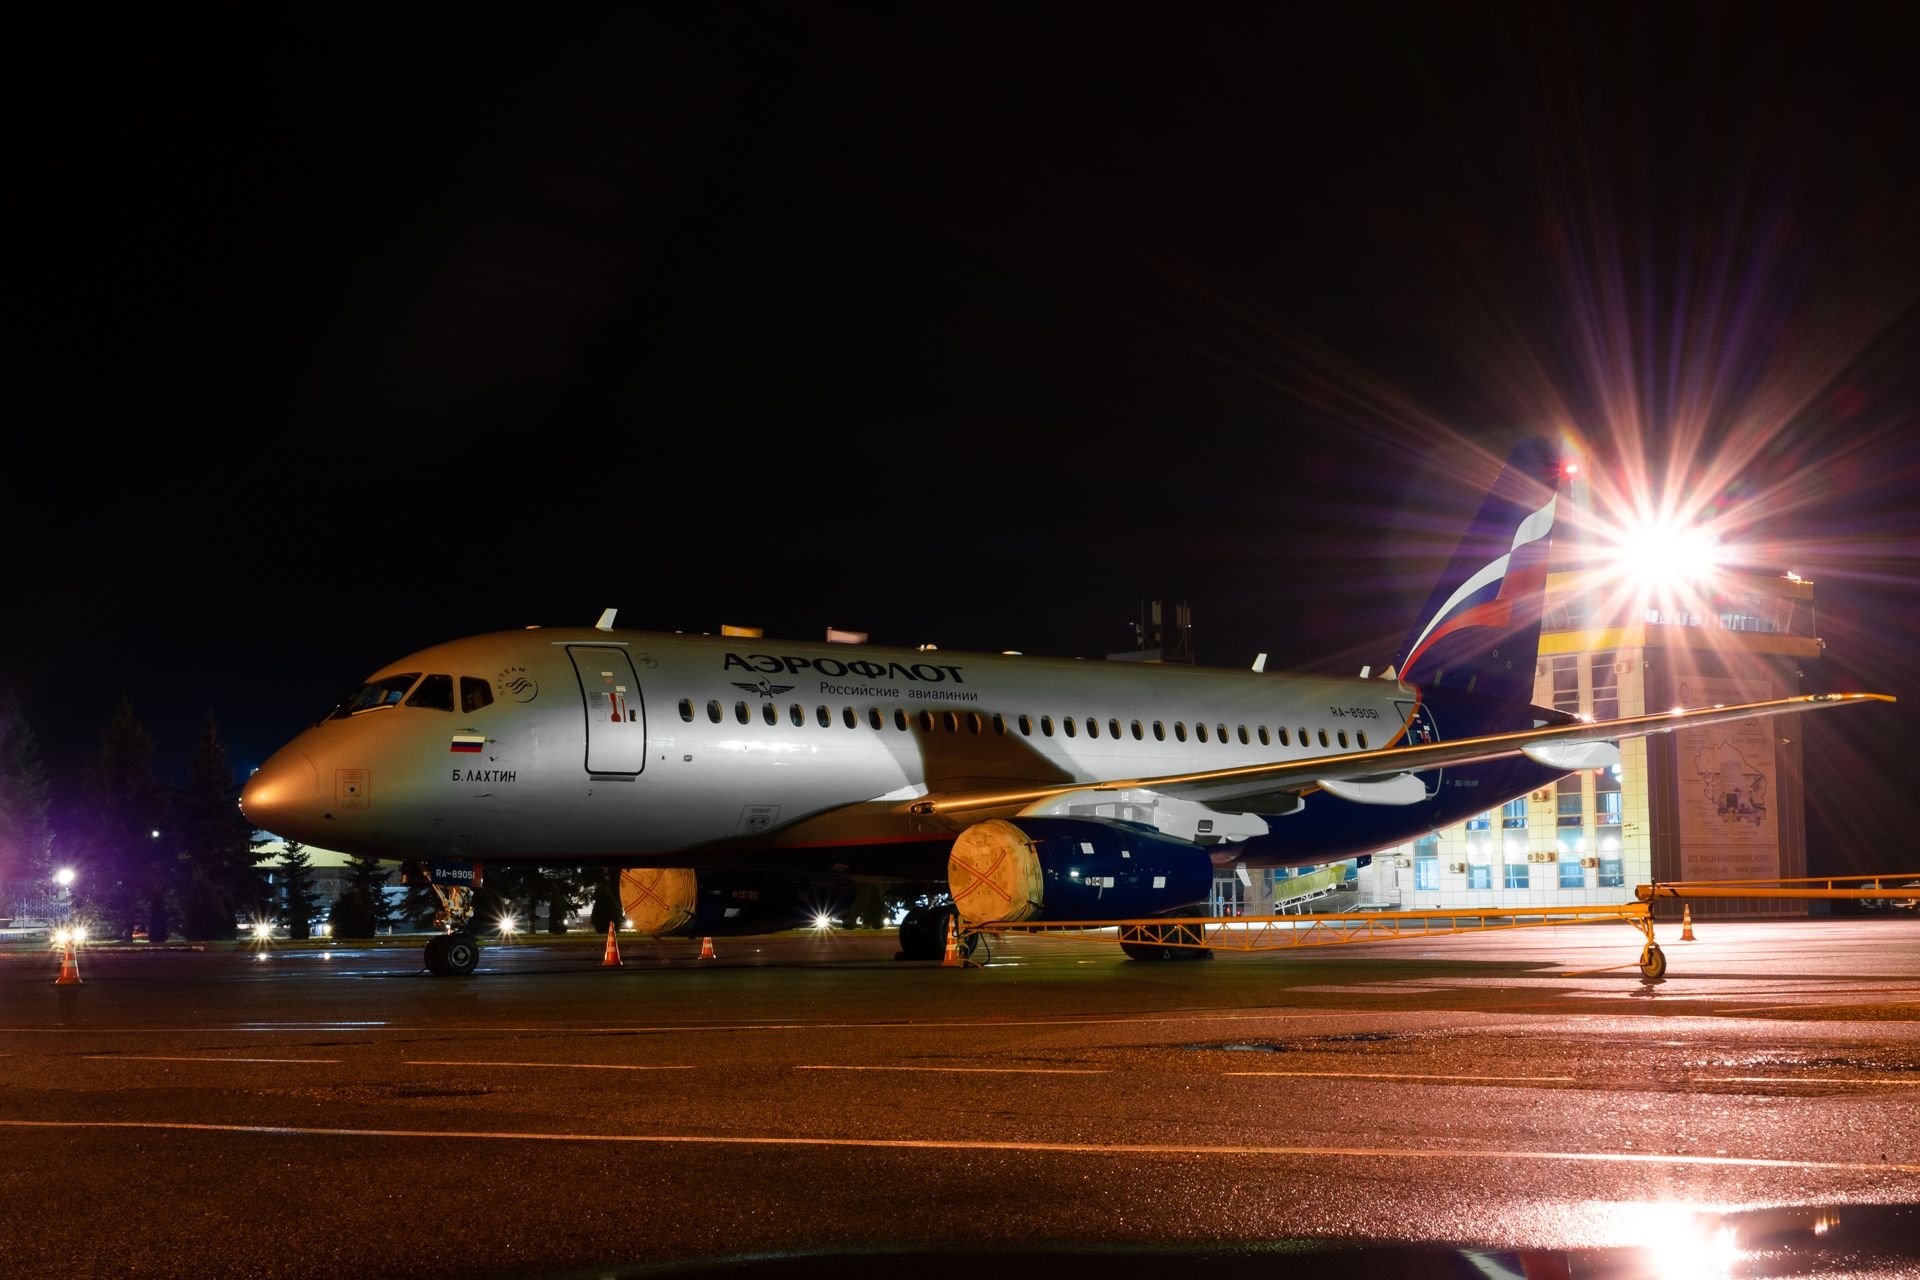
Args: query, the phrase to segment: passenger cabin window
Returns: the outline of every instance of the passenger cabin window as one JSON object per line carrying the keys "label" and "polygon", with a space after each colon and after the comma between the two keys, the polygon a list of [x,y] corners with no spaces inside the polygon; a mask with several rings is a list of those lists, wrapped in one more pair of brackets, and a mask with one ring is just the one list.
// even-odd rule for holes
{"label": "passenger cabin window", "polygon": [[945,730],[949,733],[956,733],[958,730],[958,719],[954,712],[949,711],[943,713],[943,722]]}
{"label": "passenger cabin window", "polygon": [[686,722],[691,722],[694,718],[694,711],[691,699],[682,699],[679,703],[679,711],[681,719]]}
{"label": "passenger cabin window", "polygon": [[830,709],[823,704],[819,704],[816,709],[816,720],[818,725],[823,728],[831,728],[832,720]]}
{"label": "passenger cabin window", "polygon": [[1348,748],[1348,736],[1345,730],[1340,730],[1337,735],[1339,747],[1344,750]]}
{"label": "passenger cabin window", "polygon": [[[1110,736],[1117,740],[1121,737],[1121,731],[1119,721],[1115,718],[1110,718],[1108,724]],[[1135,728],[1135,736],[1138,737],[1138,726],[1136,721]]]}
{"label": "passenger cabin window", "polygon": [[707,714],[710,722],[717,724],[722,722],[723,714],[721,705],[717,700],[709,700],[707,704]]}
{"label": "passenger cabin window", "polygon": [[432,674],[424,677],[406,702],[406,706],[452,712],[454,705],[454,689],[453,676],[440,674]]}
{"label": "passenger cabin window", "polygon": [[1131,735],[1137,741],[1143,740],[1144,736],[1142,723],[1137,720],[1133,720],[1130,724]]}
{"label": "passenger cabin window", "polygon": [[934,721],[933,714],[929,711],[923,710],[918,717],[920,729],[927,734],[934,731]]}
{"label": "passenger cabin window", "polygon": [[1032,730],[1032,722],[1030,716],[1023,714],[1018,717],[1017,725],[1022,736],[1031,736]]}
{"label": "passenger cabin window", "polygon": [[[460,682],[462,712],[472,712],[490,705],[493,699],[490,684],[486,680],[470,677],[461,677]],[[691,720],[691,701],[687,700],[683,702],[683,719]]]}
{"label": "passenger cabin window", "polygon": [[1157,720],[1152,723],[1152,729],[1153,735],[1156,741],[1164,741],[1166,736],[1165,729],[1163,722]]}
{"label": "passenger cabin window", "polygon": [[909,719],[904,710],[897,708],[893,714],[893,720],[896,730],[904,732],[909,729]]}
{"label": "passenger cabin window", "polygon": [[1360,750],[1368,750],[1368,743],[1364,731],[1356,731],[1357,744]]}
{"label": "passenger cabin window", "polygon": [[791,723],[796,727],[805,727],[805,713],[800,704],[792,704],[790,708],[790,715]]}
{"label": "passenger cabin window", "polygon": [[778,714],[777,709],[773,703],[769,701],[762,704],[762,716],[765,723],[770,726],[778,725]]}
{"label": "passenger cabin window", "polygon": [[1290,733],[1288,729],[1284,727],[1277,727],[1277,736],[1279,745],[1286,747],[1291,745]]}
{"label": "passenger cabin window", "polygon": [[419,673],[409,673],[389,677],[364,685],[345,701],[329,718],[346,718],[363,712],[392,706],[400,702],[408,690],[419,677]]}
{"label": "passenger cabin window", "polygon": [[1041,731],[1043,736],[1052,737],[1054,732],[1053,723],[1050,716],[1043,715],[1040,720]]}
{"label": "passenger cabin window", "polygon": [[1202,743],[1208,742],[1209,738],[1209,733],[1208,726],[1203,723],[1197,723],[1194,729],[1195,735],[1198,741]]}
{"label": "passenger cabin window", "polygon": [[1269,732],[1266,726],[1262,725],[1257,727],[1257,735],[1259,744],[1264,747],[1271,745]]}
{"label": "passenger cabin window", "polygon": [[885,722],[881,710],[876,707],[870,707],[868,715],[868,721],[871,728],[876,731],[883,730]]}
{"label": "passenger cabin window", "polygon": [[1100,734],[1100,723],[1096,717],[1089,717],[1087,724],[1087,736],[1091,739],[1097,739]]}
{"label": "passenger cabin window", "polygon": [[997,735],[1004,735],[1006,732],[1006,725],[1003,716],[999,713],[995,713],[992,718],[992,723],[994,731]]}
{"label": "passenger cabin window", "polygon": [[1248,728],[1243,724],[1237,727],[1237,734],[1239,741],[1242,745],[1249,745],[1250,739]]}
{"label": "passenger cabin window", "polygon": [[1228,728],[1223,722],[1216,725],[1217,731],[1217,739],[1222,745],[1226,745],[1230,742]]}
{"label": "passenger cabin window", "polygon": [[1074,717],[1068,716],[1063,719],[1063,729],[1066,736],[1071,738],[1076,736],[1076,722]]}
{"label": "passenger cabin window", "polygon": [[747,704],[743,701],[737,701],[735,707],[735,717],[740,724],[745,725],[750,723],[750,714]]}
{"label": "passenger cabin window", "polygon": [[1174,732],[1176,740],[1184,743],[1187,739],[1187,731],[1183,721],[1176,721],[1174,725]]}
{"label": "passenger cabin window", "polygon": [[855,711],[851,706],[847,706],[843,708],[842,718],[846,728],[853,729],[858,728],[858,723]]}
{"label": "passenger cabin window", "polygon": [[1324,748],[1329,747],[1329,738],[1326,730],[1322,729],[1318,731],[1318,737],[1319,745]]}

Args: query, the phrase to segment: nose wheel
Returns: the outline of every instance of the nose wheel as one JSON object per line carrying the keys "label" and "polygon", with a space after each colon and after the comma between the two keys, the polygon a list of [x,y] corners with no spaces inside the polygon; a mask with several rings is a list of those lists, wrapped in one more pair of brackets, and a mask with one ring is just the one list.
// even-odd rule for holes
{"label": "nose wheel", "polygon": [[430,972],[442,976],[465,976],[471,974],[477,966],[481,948],[477,939],[467,932],[456,932],[434,937],[425,946],[425,963]]}

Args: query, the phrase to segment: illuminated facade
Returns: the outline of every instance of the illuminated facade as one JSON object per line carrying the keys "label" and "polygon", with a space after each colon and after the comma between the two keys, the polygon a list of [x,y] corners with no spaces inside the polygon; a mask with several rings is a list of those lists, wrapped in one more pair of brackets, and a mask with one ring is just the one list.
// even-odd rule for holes
{"label": "illuminated facade", "polygon": [[[1414,909],[1602,904],[1632,901],[1636,885],[1659,881],[1790,877],[1806,875],[1800,727],[1796,717],[1764,717],[1624,741],[1617,768],[1574,774],[1490,813],[1378,854],[1358,875],[1361,901]],[[1812,584],[1797,577],[1716,575],[1711,585],[1628,603],[1617,594],[1585,588],[1579,572],[1550,574],[1536,674],[1535,702],[1599,719],[1645,714],[1671,707],[1754,701],[1798,694],[1803,663],[1819,657]],[[1806,914],[1804,903],[1724,898],[1691,904],[1695,916]]]}

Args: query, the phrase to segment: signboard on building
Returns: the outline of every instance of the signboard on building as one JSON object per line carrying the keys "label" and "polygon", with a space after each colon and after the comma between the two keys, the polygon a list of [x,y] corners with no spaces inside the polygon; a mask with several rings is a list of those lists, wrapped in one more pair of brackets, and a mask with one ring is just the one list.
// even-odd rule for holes
{"label": "signboard on building", "polygon": [[[1685,880],[1770,879],[1782,875],[1776,797],[1778,774],[1775,748],[1778,726],[1767,716],[1732,723],[1677,731],[1674,735],[1679,828],[1680,877]],[[1688,675],[1676,682],[1677,703],[1690,707],[1758,701],[1776,696],[1769,682]]]}

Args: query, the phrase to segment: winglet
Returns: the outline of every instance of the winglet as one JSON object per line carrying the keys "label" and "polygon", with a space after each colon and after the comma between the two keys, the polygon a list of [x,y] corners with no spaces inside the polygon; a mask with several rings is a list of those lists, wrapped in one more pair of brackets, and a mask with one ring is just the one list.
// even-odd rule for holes
{"label": "winglet", "polygon": [[616,608],[604,609],[594,628],[604,631],[613,631],[615,617],[617,612]]}

